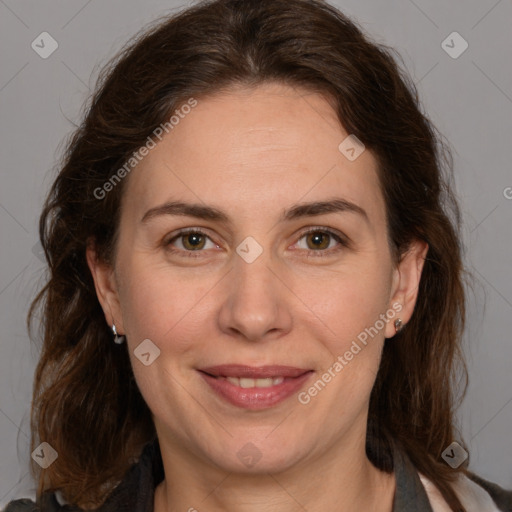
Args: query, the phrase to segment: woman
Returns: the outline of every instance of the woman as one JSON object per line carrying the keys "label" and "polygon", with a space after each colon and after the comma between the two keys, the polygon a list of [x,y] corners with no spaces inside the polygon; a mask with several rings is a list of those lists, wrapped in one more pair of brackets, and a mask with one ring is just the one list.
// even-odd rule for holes
{"label": "woman", "polygon": [[511,510],[511,494],[466,472],[464,448],[455,442],[452,384],[464,374],[459,342],[464,323],[463,273],[457,227],[457,207],[443,174],[451,167],[434,128],[420,110],[413,87],[386,49],[369,42],[352,22],[324,2],[309,0],[220,0],[201,3],[145,32],[105,70],[84,121],[69,143],[64,165],[52,188],[41,217],[40,232],[52,278],[33,303],[29,316],[44,302],[44,344],[35,379],[33,410],[33,457],[39,480],[37,504],[22,499],[11,503],[6,510],[254,511],[329,510],[352,511]]}

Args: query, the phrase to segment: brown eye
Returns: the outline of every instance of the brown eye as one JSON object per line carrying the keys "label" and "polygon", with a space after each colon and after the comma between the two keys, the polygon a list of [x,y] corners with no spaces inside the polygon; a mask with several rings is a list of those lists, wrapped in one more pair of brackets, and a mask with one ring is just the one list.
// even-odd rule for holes
{"label": "brown eye", "polygon": [[323,232],[317,231],[318,232],[307,233],[306,238],[308,248],[313,250],[320,249],[327,249],[329,246],[330,240],[332,237],[328,234]]}
{"label": "brown eye", "polygon": [[181,236],[183,247],[187,250],[195,250],[202,249],[205,244],[205,236],[199,233],[188,233]]}
{"label": "brown eye", "polygon": [[218,247],[207,234],[197,229],[192,229],[184,231],[178,232],[175,236],[163,243],[170,252],[183,255],[191,255],[189,254],[195,252],[199,255],[204,250]]}
{"label": "brown eye", "polygon": [[305,250],[307,256],[331,256],[344,248],[350,247],[349,241],[342,235],[329,229],[313,228],[302,233],[296,245],[297,248]]}

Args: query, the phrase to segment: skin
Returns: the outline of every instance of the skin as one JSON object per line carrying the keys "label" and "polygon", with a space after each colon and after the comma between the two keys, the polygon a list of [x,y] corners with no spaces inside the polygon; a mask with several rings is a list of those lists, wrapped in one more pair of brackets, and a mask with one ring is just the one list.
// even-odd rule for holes
{"label": "skin", "polygon": [[[393,261],[387,239],[384,202],[378,180],[376,159],[367,149],[352,163],[337,148],[347,136],[329,103],[318,94],[271,82],[251,89],[238,87],[201,100],[129,175],[123,198],[119,241],[113,268],[96,259],[93,246],[88,248],[87,257],[107,323],[126,336],[135,378],[152,412],[162,452],[166,477],[155,492],[155,511],[290,511],[355,510],[392,511],[395,478],[376,469],[365,456],[365,437],[369,397],[379,365],[383,344],[396,333],[392,320],[307,405],[300,404],[295,395],[269,409],[252,411],[232,406],[212,392],[196,369],[229,362],[257,366],[280,364],[315,370],[301,391],[307,390],[350,346],[360,332],[376,323],[377,318],[398,303],[402,308],[398,315],[405,325],[412,315],[427,245],[416,241],[398,264]],[[140,222],[147,210],[173,199],[220,208],[230,219],[226,222],[175,215],[162,215]],[[298,203],[342,198],[363,208],[367,217],[347,210],[281,221],[282,212]],[[132,352],[147,337],[161,350],[159,358],[145,367]],[[327,235],[320,248],[302,231],[311,227],[334,230],[350,240],[346,247]],[[247,263],[235,250],[250,235],[264,251],[253,263]],[[249,468],[236,455],[247,442],[256,445],[262,459]],[[180,228],[200,228],[208,234],[193,251],[188,237],[174,238]]]}

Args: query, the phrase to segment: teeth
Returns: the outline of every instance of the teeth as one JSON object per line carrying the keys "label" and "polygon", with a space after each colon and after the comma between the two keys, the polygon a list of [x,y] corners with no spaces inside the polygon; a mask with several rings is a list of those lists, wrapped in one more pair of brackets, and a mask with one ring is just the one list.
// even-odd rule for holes
{"label": "teeth", "polygon": [[284,381],[284,377],[262,378],[254,379],[248,378],[226,377],[227,381],[236,386],[243,388],[252,388],[256,387],[261,388],[267,388],[276,385],[280,384]]}
{"label": "teeth", "polygon": [[272,383],[271,379],[258,379],[244,378],[240,378],[239,381],[239,386],[242,388],[264,387],[268,387],[268,385],[272,385]]}

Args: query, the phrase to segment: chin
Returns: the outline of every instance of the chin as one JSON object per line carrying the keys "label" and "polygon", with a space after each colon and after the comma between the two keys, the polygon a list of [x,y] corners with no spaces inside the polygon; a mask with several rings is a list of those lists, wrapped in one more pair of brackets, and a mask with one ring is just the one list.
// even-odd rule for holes
{"label": "chin", "polygon": [[296,447],[302,445],[299,442],[293,443],[288,451],[278,439],[271,442],[265,439],[262,443],[246,437],[236,442],[231,442],[221,453],[215,454],[210,454],[210,459],[218,466],[222,468],[226,471],[241,474],[258,474],[279,473],[288,470],[304,457],[304,453],[299,453]]}

